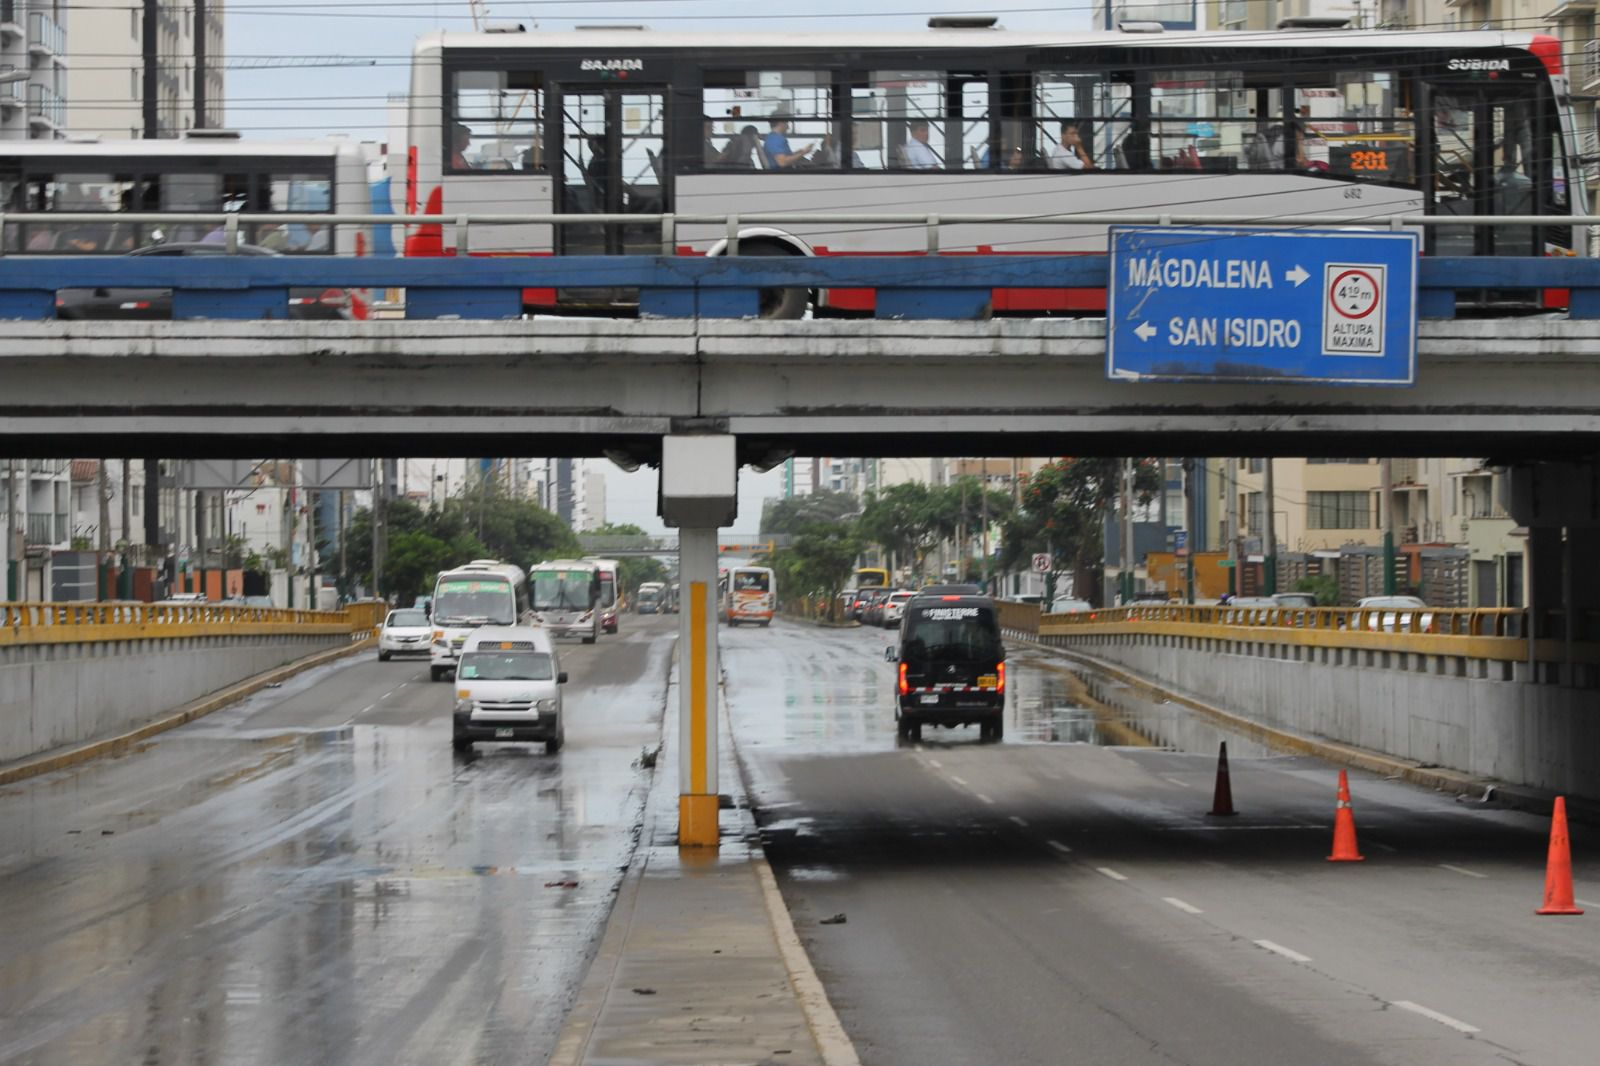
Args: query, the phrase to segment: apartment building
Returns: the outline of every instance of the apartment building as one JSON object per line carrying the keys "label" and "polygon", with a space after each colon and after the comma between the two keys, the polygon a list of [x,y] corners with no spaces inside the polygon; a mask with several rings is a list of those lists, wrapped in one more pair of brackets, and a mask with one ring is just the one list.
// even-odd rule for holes
{"label": "apartment building", "polygon": [[[96,135],[107,139],[137,137],[144,135],[145,85],[145,5],[143,1],[123,6],[63,3],[67,39],[71,41],[71,94],[65,105],[66,123],[74,135]],[[187,0],[183,2],[156,2],[157,35],[156,110],[159,137],[178,137],[191,128],[220,128],[225,124],[224,39],[224,3],[220,0]],[[196,92],[204,96],[204,120],[196,121]]]}
{"label": "apartment building", "polygon": [[0,0],[0,76],[15,76],[18,80],[0,82],[0,140],[54,139],[63,135],[66,126],[65,103],[68,91],[67,35],[64,20],[70,6],[65,0]]}
{"label": "apartment building", "polygon": [[4,574],[4,590],[8,600],[49,600],[53,594],[53,561],[55,553],[71,549],[70,499],[70,459],[13,459],[0,463],[0,526],[8,535],[0,538],[0,574]]}

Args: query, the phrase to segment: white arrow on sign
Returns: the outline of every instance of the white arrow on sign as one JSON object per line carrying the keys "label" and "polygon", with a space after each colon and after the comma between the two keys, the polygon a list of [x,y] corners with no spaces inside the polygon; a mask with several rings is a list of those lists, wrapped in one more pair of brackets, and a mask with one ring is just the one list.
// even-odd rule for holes
{"label": "white arrow on sign", "polygon": [[1290,270],[1286,272],[1285,279],[1293,284],[1297,288],[1305,282],[1311,275],[1301,266],[1297,264]]}
{"label": "white arrow on sign", "polygon": [[1157,327],[1153,326],[1147,322],[1144,322],[1133,331],[1141,340],[1146,342],[1159,332]]}

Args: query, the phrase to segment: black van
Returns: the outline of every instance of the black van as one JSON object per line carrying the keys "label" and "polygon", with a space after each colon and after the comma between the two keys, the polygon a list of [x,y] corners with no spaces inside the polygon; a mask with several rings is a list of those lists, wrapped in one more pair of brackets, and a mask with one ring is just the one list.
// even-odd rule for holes
{"label": "black van", "polygon": [[1000,741],[1004,732],[1005,652],[993,601],[987,596],[963,590],[925,590],[906,603],[900,631],[900,645],[888,647],[885,660],[898,663],[896,706],[897,728],[901,737],[920,739],[923,725],[952,726],[979,724],[981,741]]}

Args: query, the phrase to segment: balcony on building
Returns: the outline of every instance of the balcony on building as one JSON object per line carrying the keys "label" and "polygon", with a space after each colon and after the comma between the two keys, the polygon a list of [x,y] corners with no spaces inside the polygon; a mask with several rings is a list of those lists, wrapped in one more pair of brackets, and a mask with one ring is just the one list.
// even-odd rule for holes
{"label": "balcony on building", "polygon": [[[0,82],[0,109],[12,109],[24,107],[26,95],[25,83],[20,81]],[[9,64],[0,66],[0,74],[6,74],[13,73],[17,68]]]}
{"label": "balcony on building", "polygon": [[65,54],[65,29],[42,11],[29,11],[27,29],[28,50],[36,55],[59,56]]}
{"label": "balcony on building", "polygon": [[24,26],[18,21],[16,0],[0,0],[0,40],[10,37],[20,38],[24,36]]}
{"label": "balcony on building", "polygon": [[65,100],[49,86],[38,84],[27,85],[28,115],[30,124],[52,130],[57,130],[65,126]]}

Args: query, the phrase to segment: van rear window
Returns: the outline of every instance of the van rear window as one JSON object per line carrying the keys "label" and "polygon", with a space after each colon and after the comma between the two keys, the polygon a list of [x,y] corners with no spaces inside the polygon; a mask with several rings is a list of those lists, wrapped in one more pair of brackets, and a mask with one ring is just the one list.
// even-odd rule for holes
{"label": "van rear window", "polygon": [[985,660],[998,662],[1003,650],[994,609],[986,604],[939,603],[910,606],[903,652],[907,659],[916,660],[930,659],[954,661]]}

